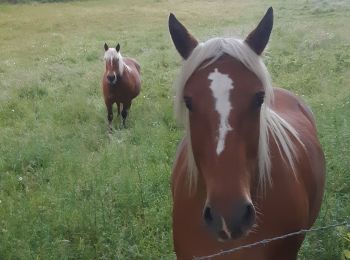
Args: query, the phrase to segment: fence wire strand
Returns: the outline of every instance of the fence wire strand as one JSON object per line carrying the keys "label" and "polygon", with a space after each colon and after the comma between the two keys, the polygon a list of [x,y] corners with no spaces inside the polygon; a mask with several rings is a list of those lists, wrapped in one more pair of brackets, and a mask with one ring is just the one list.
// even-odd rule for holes
{"label": "fence wire strand", "polygon": [[224,250],[214,254],[205,256],[194,257],[193,260],[203,260],[221,256],[231,254],[237,251],[247,248],[249,248],[261,245],[265,245],[271,242],[302,234],[305,234],[310,232],[314,232],[321,231],[327,229],[334,228],[340,226],[346,226],[350,227],[350,218],[346,221],[342,222],[320,227],[307,229],[302,229],[298,231],[285,234],[285,235],[278,236],[266,239],[249,244],[233,248],[228,250]]}

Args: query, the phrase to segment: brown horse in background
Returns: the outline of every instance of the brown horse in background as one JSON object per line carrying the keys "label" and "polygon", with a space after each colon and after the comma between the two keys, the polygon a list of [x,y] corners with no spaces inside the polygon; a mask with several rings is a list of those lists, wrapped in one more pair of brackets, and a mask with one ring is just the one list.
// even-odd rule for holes
{"label": "brown horse in background", "polygon": [[[243,41],[232,38],[215,38],[200,44],[175,17],[172,13],[169,18],[169,28],[174,45],[184,60],[182,71],[176,84],[176,97],[175,104],[177,117],[186,126],[186,135],[179,146],[173,170],[172,181],[173,209],[173,235],[175,251],[178,259],[186,260],[215,253],[288,233],[310,228],[318,216],[324,191],[325,165],[324,155],[317,137],[315,122],[312,113],[302,100],[287,90],[272,87],[269,74],[260,56],[268,42],[273,24],[273,11],[271,7],[254,31]],[[305,235],[297,235],[263,245],[243,249],[228,255],[222,255],[214,259],[259,260],[295,260]]]}
{"label": "brown horse in background", "polygon": [[105,52],[104,56],[105,64],[105,70],[102,82],[104,98],[108,114],[107,118],[110,132],[112,129],[113,112],[112,107],[116,102],[118,111],[118,117],[120,114],[120,107],[122,104],[122,110],[121,114],[123,119],[123,125],[125,128],[125,121],[131,106],[132,100],[139,95],[141,86],[140,70],[140,66],[136,60],[131,58],[122,57],[119,44],[114,48],[109,48],[106,42],[104,46]]}

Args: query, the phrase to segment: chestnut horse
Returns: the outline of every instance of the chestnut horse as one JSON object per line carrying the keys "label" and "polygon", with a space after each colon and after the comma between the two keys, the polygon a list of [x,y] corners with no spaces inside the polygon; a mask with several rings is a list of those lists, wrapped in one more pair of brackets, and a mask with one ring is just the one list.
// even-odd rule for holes
{"label": "chestnut horse", "polygon": [[[174,248],[178,259],[191,259],[212,254],[265,239],[308,228],[312,226],[318,215],[324,191],[325,171],[324,155],[317,137],[315,122],[312,113],[302,100],[288,91],[271,86],[269,74],[260,56],[268,42],[273,23],[273,11],[271,7],[254,31],[244,40],[229,38],[215,38],[200,44],[175,17],[172,13],[169,18],[169,29],[174,45],[184,60],[182,70],[176,83],[176,91],[175,105],[177,118],[185,125],[186,134],[179,146],[173,170],[172,181],[173,209],[173,230]],[[214,259],[265,260],[295,260],[305,235],[298,235],[267,244],[239,250],[229,255],[221,255]]]}
{"label": "chestnut horse", "polygon": [[125,121],[133,99],[139,95],[141,86],[140,70],[140,66],[136,60],[131,58],[122,57],[119,44],[114,48],[109,48],[106,42],[104,46],[105,52],[104,56],[105,64],[105,70],[102,83],[104,98],[107,109],[108,116],[107,117],[109,124],[109,130],[112,130],[113,111],[112,106],[116,102],[118,111],[118,117],[120,114],[120,107],[122,104],[122,111],[123,125],[125,128]]}

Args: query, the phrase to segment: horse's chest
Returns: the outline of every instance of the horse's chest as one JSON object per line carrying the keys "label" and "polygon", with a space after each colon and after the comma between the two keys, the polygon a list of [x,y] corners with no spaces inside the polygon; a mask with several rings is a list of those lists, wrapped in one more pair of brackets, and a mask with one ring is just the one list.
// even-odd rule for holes
{"label": "horse's chest", "polygon": [[109,100],[122,101],[120,102],[130,99],[130,94],[128,90],[129,89],[125,89],[121,87],[118,87],[117,85],[116,89],[111,89],[107,95],[107,96]]}

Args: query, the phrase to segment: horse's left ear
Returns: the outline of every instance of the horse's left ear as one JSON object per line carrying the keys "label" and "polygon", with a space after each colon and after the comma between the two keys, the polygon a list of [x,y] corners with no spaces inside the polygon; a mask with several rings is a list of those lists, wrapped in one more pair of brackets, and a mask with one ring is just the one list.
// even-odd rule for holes
{"label": "horse's left ear", "polygon": [[109,49],[109,48],[106,42],[104,45],[105,52],[106,51]]}
{"label": "horse's left ear", "polygon": [[119,52],[120,50],[120,44],[118,43],[116,47],[116,51]]}
{"label": "horse's left ear", "polygon": [[256,29],[251,32],[245,40],[245,41],[251,48],[255,53],[259,55],[262,53],[266,46],[269,40],[273,25],[273,10],[271,6],[267,11],[265,15],[260,22],[256,28]]}

